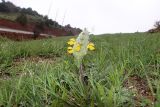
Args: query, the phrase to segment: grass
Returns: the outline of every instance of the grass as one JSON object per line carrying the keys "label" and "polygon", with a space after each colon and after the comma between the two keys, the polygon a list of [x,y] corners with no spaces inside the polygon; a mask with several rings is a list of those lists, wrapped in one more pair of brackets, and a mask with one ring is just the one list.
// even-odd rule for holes
{"label": "grass", "polygon": [[[38,40],[18,42],[11,41],[0,37],[0,106],[12,106],[17,107],[22,106],[29,107],[33,106],[34,107],[73,107],[129,107],[140,106],[144,107],[147,106],[151,107],[153,106],[158,107],[160,104],[160,34],[134,33],[136,34],[120,34],[110,35],[92,36],[91,39],[93,43],[94,41],[96,47],[96,51],[87,53],[89,54],[83,60],[86,72],[89,78],[88,85],[84,85],[79,81],[78,76],[78,70],[74,64],[73,56],[67,54],[66,51],[67,46],[66,41],[71,37],[66,37]],[[139,80],[139,84],[143,86],[145,83],[145,88],[131,83],[136,83],[135,78]],[[148,92],[148,94],[141,94],[142,90]],[[126,84],[127,81],[129,81],[127,85]]]}
{"label": "grass", "polygon": [[[16,18],[21,14],[19,13],[6,13],[0,12],[0,19],[6,19],[12,21],[16,21]],[[37,16],[27,15],[28,21],[30,23],[35,23],[43,19],[43,17]]]}
{"label": "grass", "polygon": [[19,14],[17,13],[6,13],[0,12],[0,17],[1,19],[5,19],[13,21],[15,21],[17,17]]}

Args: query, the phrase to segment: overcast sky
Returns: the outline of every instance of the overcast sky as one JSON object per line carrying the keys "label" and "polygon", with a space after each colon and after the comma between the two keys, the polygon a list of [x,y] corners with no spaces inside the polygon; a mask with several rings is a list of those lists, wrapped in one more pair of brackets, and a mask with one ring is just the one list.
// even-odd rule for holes
{"label": "overcast sky", "polygon": [[[49,13],[49,18],[53,18],[51,19],[58,21],[60,25],[61,24],[63,23],[63,25],[70,24],[74,27],[78,27],[82,29],[86,27],[87,28],[94,34],[111,33],[127,32],[146,31],[151,28],[153,27],[154,22],[160,20],[160,0],[8,0],[21,7],[30,7],[38,12],[43,15],[48,15]],[[63,22],[64,19],[64,24]]]}

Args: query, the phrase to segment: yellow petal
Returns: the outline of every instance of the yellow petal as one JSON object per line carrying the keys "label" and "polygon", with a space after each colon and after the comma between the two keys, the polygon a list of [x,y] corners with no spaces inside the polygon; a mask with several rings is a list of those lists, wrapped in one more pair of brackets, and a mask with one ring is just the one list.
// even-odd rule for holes
{"label": "yellow petal", "polygon": [[74,49],[71,47],[66,48],[69,50]]}
{"label": "yellow petal", "polygon": [[76,41],[75,38],[71,38],[70,41],[74,41],[75,42]]}
{"label": "yellow petal", "polygon": [[76,44],[75,43],[75,41],[68,41],[67,44],[72,45]]}
{"label": "yellow petal", "polygon": [[68,47],[67,50],[68,53],[71,54],[73,53],[73,47]]}
{"label": "yellow petal", "polygon": [[77,52],[80,51],[81,47],[80,43],[79,45],[78,43],[75,48],[75,52],[76,50]]}
{"label": "yellow petal", "polygon": [[80,51],[80,47],[78,45],[76,48],[76,51]]}
{"label": "yellow petal", "polygon": [[88,50],[90,47],[94,47],[94,45],[91,41],[87,46]]}
{"label": "yellow petal", "polygon": [[88,49],[92,51],[96,49],[95,48],[94,46],[89,46]]}
{"label": "yellow petal", "polygon": [[87,45],[92,46],[93,46],[95,45],[91,42]]}
{"label": "yellow petal", "polygon": [[87,45],[88,50],[90,46],[91,45]]}
{"label": "yellow petal", "polygon": [[74,53],[73,52],[73,50],[68,50],[67,52],[70,54]]}

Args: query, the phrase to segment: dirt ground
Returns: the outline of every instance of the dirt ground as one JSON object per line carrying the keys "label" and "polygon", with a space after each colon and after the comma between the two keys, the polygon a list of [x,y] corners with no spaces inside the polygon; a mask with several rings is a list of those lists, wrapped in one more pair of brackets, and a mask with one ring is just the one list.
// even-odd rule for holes
{"label": "dirt ground", "polygon": [[151,91],[147,82],[147,80],[143,80],[145,79],[138,77],[140,76],[134,75],[132,76],[130,76],[124,83],[124,87],[125,87],[130,91],[134,93],[134,99],[136,103],[137,101],[137,107],[139,107],[138,104],[139,101],[141,101],[141,99],[145,98],[152,102],[154,105],[154,103],[156,100],[154,96]]}

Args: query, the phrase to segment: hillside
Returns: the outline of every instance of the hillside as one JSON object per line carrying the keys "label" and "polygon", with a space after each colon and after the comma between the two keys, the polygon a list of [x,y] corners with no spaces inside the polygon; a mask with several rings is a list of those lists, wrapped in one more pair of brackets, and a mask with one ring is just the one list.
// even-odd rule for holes
{"label": "hillside", "polygon": [[38,31],[40,33],[44,33],[57,36],[71,36],[79,34],[81,31],[82,30],[78,28],[74,28],[69,25],[70,24],[63,26],[58,23],[59,22],[53,21],[54,20],[48,18],[48,16],[45,16],[41,15],[37,12],[33,10],[31,9],[33,8],[24,8],[18,7],[12,3],[10,2],[6,2],[4,1],[0,3],[0,27],[4,27],[9,28],[21,30],[30,31],[34,32],[34,30]]}

